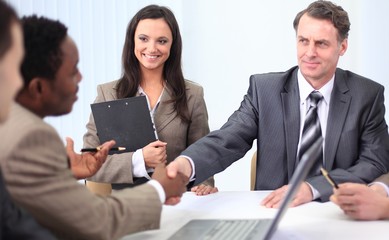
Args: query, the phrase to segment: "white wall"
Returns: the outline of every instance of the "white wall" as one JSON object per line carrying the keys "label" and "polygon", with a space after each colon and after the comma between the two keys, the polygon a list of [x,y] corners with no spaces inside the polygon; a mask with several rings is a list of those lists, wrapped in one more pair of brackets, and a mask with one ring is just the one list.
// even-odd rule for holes
{"label": "white wall", "polygon": [[[121,71],[120,59],[127,23],[140,8],[151,3],[169,6],[175,14],[180,25],[184,44],[183,55],[183,66],[185,77],[201,84],[205,90],[205,97],[208,108],[211,130],[218,129],[238,107],[248,87],[248,79],[251,74],[285,70],[296,64],[294,31],[292,25],[296,13],[304,8],[312,1],[306,0],[293,1],[277,0],[268,1],[260,0],[231,1],[227,0],[168,1],[122,0],[113,1],[95,0],[73,1],[69,0],[9,0],[21,16],[34,13],[61,20],[69,27],[69,32],[78,44],[81,59],[80,69],[84,77],[80,85],[79,100],[75,105],[72,113],[66,116],[45,119],[54,125],[62,137],[70,136],[75,139],[77,149],[81,148],[83,135],[90,111],[89,105],[95,98],[97,84],[117,79]],[[389,29],[386,25],[389,21],[388,11],[389,1],[383,0],[335,0],[349,12],[351,23],[348,52],[340,61],[339,66],[370,78],[388,87],[389,83],[385,71],[389,66]],[[254,148],[246,154],[243,160],[236,162],[227,170],[216,175],[216,183],[220,190],[249,190],[249,180],[250,159]]]}

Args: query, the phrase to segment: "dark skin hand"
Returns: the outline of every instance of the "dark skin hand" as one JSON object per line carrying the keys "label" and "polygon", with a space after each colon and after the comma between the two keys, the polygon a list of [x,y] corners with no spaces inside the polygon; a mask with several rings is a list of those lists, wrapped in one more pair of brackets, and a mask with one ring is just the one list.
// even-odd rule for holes
{"label": "dark skin hand", "polygon": [[161,164],[158,164],[151,178],[159,182],[162,186],[165,192],[166,196],[166,200],[165,204],[174,205],[178,203],[183,193],[186,192],[186,186],[189,182],[189,178],[184,175],[180,173],[174,178],[169,178],[167,174],[166,165],[163,163],[159,163]]}
{"label": "dark skin hand", "polygon": [[71,169],[75,178],[82,179],[93,176],[101,167],[104,163],[108,155],[109,149],[115,145],[115,141],[111,140],[101,145],[101,150],[97,152],[93,153],[88,152],[79,154],[74,151],[74,141],[70,138],[66,138],[67,143],[66,148],[67,154],[70,160]]}

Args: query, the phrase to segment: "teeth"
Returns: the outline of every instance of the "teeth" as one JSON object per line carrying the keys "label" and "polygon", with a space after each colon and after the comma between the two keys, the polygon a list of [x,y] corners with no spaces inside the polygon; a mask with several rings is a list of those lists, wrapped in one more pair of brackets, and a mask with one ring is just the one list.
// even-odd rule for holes
{"label": "teeth", "polygon": [[159,56],[155,55],[150,55],[144,54],[147,58],[154,59],[155,59]]}

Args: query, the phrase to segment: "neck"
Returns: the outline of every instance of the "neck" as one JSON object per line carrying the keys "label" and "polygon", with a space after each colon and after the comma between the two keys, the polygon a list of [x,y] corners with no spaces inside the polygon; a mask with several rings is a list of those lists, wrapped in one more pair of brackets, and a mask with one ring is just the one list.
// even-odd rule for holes
{"label": "neck", "polygon": [[164,79],[163,78],[162,71],[157,71],[143,70],[142,73],[142,78],[140,84],[143,89],[150,87],[163,86]]}
{"label": "neck", "polygon": [[42,119],[47,116],[43,110],[38,103],[38,101],[37,101],[27,95],[29,94],[22,90],[16,98],[16,102],[33,113],[35,114]]}

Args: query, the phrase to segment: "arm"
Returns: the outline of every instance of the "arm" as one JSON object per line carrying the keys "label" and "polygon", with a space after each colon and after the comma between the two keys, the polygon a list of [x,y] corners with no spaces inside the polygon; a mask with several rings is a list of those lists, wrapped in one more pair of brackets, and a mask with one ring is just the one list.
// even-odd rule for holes
{"label": "arm", "polygon": [[73,178],[72,173],[68,167],[67,156],[62,142],[52,129],[34,127],[34,131],[30,129],[12,149],[19,149],[7,157],[5,178],[12,196],[18,203],[26,209],[43,225],[61,235],[91,239],[116,239],[124,235],[142,230],[158,228],[161,214],[161,202],[156,191],[152,186],[146,185],[122,191],[107,198],[101,198],[89,192]]}
{"label": "arm", "polygon": [[[208,116],[206,105],[204,99],[204,95],[203,88],[199,86],[198,88],[192,88],[198,90],[191,95],[190,94],[188,101],[189,109],[191,109],[190,115],[191,122],[188,127],[187,142],[187,146],[189,146],[195,142],[199,139],[205,136],[209,133]],[[211,193],[217,192],[219,190],[215,187],[214,177],[212,176],[197,186],[194,187],[190,190],[199,195],[205,195]]]}
{"label": "arm", "polygon": [[[225,169],[234,162],[242,158],[248,150],[252,147],[253,141],[257,138],[258,126],[257,98],[255,88],[255,82],[254,78],[251,78],[249,90],[241,104],[238,110],[234,112],[220,130],[214,131],[197,141],[182,152],[182,155],[191,157],[195,165],[195,172],[196,178],[194,184],[196,185],[202,182],[211,176]],[[189,175],[193,169],[189,167]],[[190,165],[185,158],[183,158],[183,159]],[[173,161],[174,162],[182,158],[180,158]]]}

